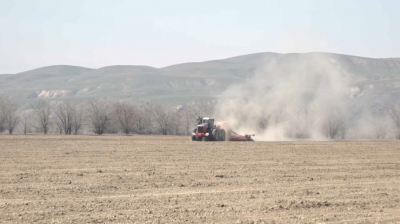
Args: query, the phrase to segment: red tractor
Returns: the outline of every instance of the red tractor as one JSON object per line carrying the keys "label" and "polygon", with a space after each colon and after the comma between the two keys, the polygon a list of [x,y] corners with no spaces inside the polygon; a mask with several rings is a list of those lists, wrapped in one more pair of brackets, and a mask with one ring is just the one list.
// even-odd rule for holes
{"label": "red tractor", "polygon": [[213,118],[206,118],[208,117],[203,118],[199,117],[197,121],[198,121],[198,125],[196,129],[193,130],[192,137],[192,141],[225,141],[226,137],[226,133],[224,129],[223,129],[219,126],[215,125],[214,120]]}
{"label": "red tractor", "polygon": [[[194,129],[191,137],[192,141],[226,141],[224,140],[233,141],[255,141],[250,137],[253,136],[248,134],[244,135],[240,135],[230,130],[228,124],[224,122],[215,123],[214,119],[206,117],[205,118],[199,117],[197,120],[198,124],[196,128]],[[223,127],[227,128],[226,132]]]}

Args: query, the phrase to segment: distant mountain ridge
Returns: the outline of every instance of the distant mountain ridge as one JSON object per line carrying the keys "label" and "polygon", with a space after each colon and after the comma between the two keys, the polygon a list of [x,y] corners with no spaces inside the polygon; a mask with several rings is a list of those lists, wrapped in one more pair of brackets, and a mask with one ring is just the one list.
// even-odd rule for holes
{"label": "distant mountain ridge", "polygon": [[153,100],[162,102],[171,105],[183,104],[202,99],[214,99],[231,85],[241,83],[258,73],[262,72],[262,67],[272,63],[282,67],[289,72],[296,72],[293,68],[302,63],[317,64],[319,59],[330,63],[332,68],[346,76],[353,84],[357,94],[361,94],[365,91],[370,91],[364,86],[374,84],[374,91],[390,92],[395,95],[400,92],[400,58],[387,58],[379,59],[328,53],[299,53],[281,54],[268,52],[239,56],[225,59],[200,62],[185,63],[159,68],[144,66],[122,65],[109,66],[95,69],[66,65],[58,65],[45,67],[10,75],[0,75],[0,93],[5,93],[13,97],[20,106],[29,104],[40,98],[50,98],[56,100],[79,100],[94,99],[127,100],[137,102]]}

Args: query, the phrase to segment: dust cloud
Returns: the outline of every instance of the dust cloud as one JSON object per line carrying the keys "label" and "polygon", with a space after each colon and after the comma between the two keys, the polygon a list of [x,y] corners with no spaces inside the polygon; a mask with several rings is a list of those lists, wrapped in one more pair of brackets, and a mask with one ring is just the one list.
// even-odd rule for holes
{"label": "dust cloud", "polygon": [[229,122],[231,129],[244,134],[255,134],[255,140],[263,140],[267,141],[299,139],[300,138],[316,140],[322,140],[332,138],[344,138],[346,134],[346,127],[349,117],[349,108],[350,92],[349,77],[335,66],[334,61],[318,54],[309,54],[301,57],[297,54],[293,54],[270,61],[259,66],[252,78],[244,80],[242,84],[232,86],[221,94],[219,103],[215,109],[215,118]]}

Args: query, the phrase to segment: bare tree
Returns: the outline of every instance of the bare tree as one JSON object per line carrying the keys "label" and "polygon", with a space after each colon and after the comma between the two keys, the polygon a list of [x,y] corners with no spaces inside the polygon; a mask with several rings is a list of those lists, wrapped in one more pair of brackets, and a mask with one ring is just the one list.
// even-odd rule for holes
{"label": "bare tree", "polygon": [[154,106],[154,118],[155,124],[159,132],[164,135],[171,134],[178,134],[179,132],[179,128],[180,124],[179,120],[179,115],[175,109],[173,108],[167,108],[159,104],[158,104]]}
{"label": "bare tree", "polygon": [[134,118],[135,121],[134,126],[134,131],[139,134],[146,134],[148,131],[149,133],[149,126],[147,126],[150,121],[149,116],[151,116],[151,114],[146,114],[144,108],[140,106],[137,106],[135,111]]}
{"label": "bare tree", "polygon": [[5,95],[0,95],[0,132],[2,132],[6,130],[10,133],[8,134],[13,134],[13,132],[18,123],[19,119],[17,115],[17,108],[14,103],[13,103],[11,98]]}
{"label": "bare tree", "polygon": [[31,119],[30,121],[31,114],[27,111],[25,111],[21,113],[21,121],[23,132],[26,135],[28,133],[30,125],[30,123]]}
{"label": "bare tree", "polygon": [[128,134],[132,132],[134,128],[136,114],[135,107],[132,105],[126,102],[117,102],[113,104],[113,115],[118,126],[123,132],[123,133]]}
{"label": "bare tree", "polygon": [[332,110],[330,111],[329,111],[323,122],[322,126],[325,134],[327,138],[335,139],[335,138],[340,136],[344,139],[345,131],[345,120],[343,114],[341,113],[337,110]]}
{"label": "bare tree", "polygon": [[399,139],[400,141],[400,103],[398,102],[396,102],[391,105],[387,106],[386,109],[390,117],[393,122],[394,127],[395,129],[395,133],[396,139]]}
{"label": "bare tree", "polygon": [[105,133],[111,120],[112,109],[109,103],[104,101],[91,101],[89,102],[88,115],[89,121],[95,134],[101,135]]}
{"label": "bare tree", "polygon": [[78,134],[78,132],[82,129],[85,119],[85,114],[84,109],[75,102],[69,101],[65,102],[62,102],[57,105],[54,110],[55,115],[55,122],[59,130],[60,134],[64,133],[65,134]]}
{"label": "bare tree", "polygon": [[75,110],[73,111],[72,128],[73,134],[78,134],[79,132],[83,127],[85,123],[86,117],[85,111],[83,107],[84,106],[79,106],[75,104]]}
{"label": "bare tree", "polygon": [[59,134],[63,134],[64,130],[63,128],[63,124],[55,117],[52,118],[54,124],[56,125],[57,130]]}
{"label": "bare tree", "polygon": [[69,101],[65,102],[60,103],[54,108],[54,112],[56,116],[56,123],[60,130],[60,134],[63,133],[67,135],[73,134],[72,133],[72,131],[74,123],[74,117],[76,113],[77,107],[76,103]]}
{"label": "bare tree", "polygon": [[45,134],[47,134],[49,130],[50,124],[50,120],[52,113],[52,108],[50,103],[51,102],[40,99],[42,100],[38,100],[36,104],[32,105],[31,106],[31,107],[33,111],[33,118],[37,123],[37,129],[41,130]]}
{"label": "bare tree", "polygon": [[146,102],[141,104],[136,107],[135,120],[135,131],[140,134],[153,134],[155,129],[157,129],[155,125],[154,119],[155,115],[155,104],[154,104],[150,102]]}
{"label": "bare tree", "polygon": [[177,135],[179,135],[186,134],[187,130],[186,132],[185,127],[181,121],[182,121],[182,117],[183,117],[179,110],[178,110],[175,108],[171,108],[169,112],[170,114],[171,112],[170,125],[170,130],[171,130],[170,134]]}
{"label": "bare tree", "polygon": [[18,124],[20,120],[19,117],[16,113],[16,109],[12,109],[9,114],[8,113],[6,127],[10,135],[14,133],[13,132]]}

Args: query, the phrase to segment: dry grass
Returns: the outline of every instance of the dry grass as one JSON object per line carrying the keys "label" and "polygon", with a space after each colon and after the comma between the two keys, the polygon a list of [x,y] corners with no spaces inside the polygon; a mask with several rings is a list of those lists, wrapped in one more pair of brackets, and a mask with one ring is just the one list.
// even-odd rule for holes
{"label": "dry grass", "polygon": [[1,135],[0,140],[0,223],[108,223],[112,222],[127,223],[196,223],[200,222],[231,223],[354,223],[400,223],[400,141],[292,142],[191,142],[189,137],[139,136],[9,136]]}

